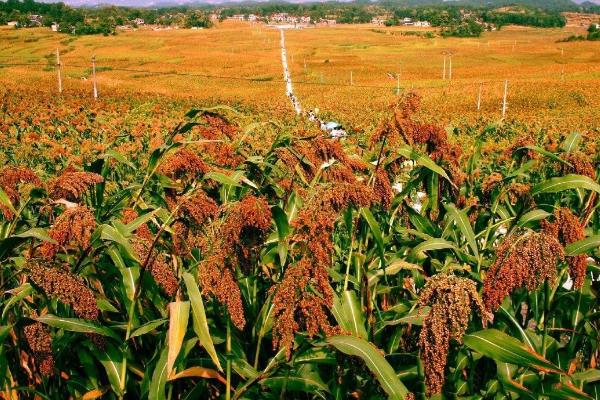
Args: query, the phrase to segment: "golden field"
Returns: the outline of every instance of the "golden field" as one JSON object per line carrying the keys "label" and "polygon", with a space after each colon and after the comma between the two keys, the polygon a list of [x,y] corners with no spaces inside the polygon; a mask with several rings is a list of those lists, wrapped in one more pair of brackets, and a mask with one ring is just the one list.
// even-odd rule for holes
{"label": "golden field", "polygon": [[[395,96],[398,72],[402,90],[415,89],[424,96],[423,117],[451,126],[461,126],[466,123],[497,121],[501,116],[501,103],[505,79],[509,80],[508,119],[515,119],[533,128],[543,127],[548,130],[594,130],[600,117],[600,44],[592,42],[556,43],[559,39],[583,32],[583,28],[543,29],[508,27],[496,32],[487,32],[479,39],[439,38],[430,39],[408,34],[417,29],[376,27],[372,25],[340,26],[286,31],[288,59],[298,98],[305,108],[317,108],[327,118],[335,119],[359,131],[372,128]],[[133,96],[156,96],[161,101],[184,98],[194,103],[227,103],[268,113],[269,118],[287,119],[293,117],[291,106],[285,97],[280,57],[279,32],[260,25],[226,22],[207,30],[131,31],[108,37],[100,36],[71,37],[44,29],[0,29],[0,63],[34,63],[0,68],[0,82],[3,87],[23,91],[29,87],[56,94],[55,49],[60,48],[65,98],[76,93],[91,93],[90,58],[96,54],[100,95],[129,102],[128,92]],[[453,80],[442,80],[443,52],[452,53]],[[482,89],[481,112],[476,107],[480,85]],[[350,86],[352,72],[354,86]]]}

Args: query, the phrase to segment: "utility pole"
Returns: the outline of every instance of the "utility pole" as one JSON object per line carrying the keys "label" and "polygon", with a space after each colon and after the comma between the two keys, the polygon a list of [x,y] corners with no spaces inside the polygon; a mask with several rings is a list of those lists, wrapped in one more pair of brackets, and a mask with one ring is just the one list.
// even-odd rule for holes
{"label": "utility pole", "polygon": [[502,115],[503,119],[505,117],[507,108],[507,102],[508,84],[508,80],[505,80],[504,94],[503,98]]}
{"label": "utility pole", "polygon": [[94,99],[97,99],[98,98],[98,94],[96,76],[96,70],[95,55],[93,55],[92,58],[92,69],[93,89],[93,93]]}
{"label": "utility pole", "polygon": [[477,106],[477,110],[480,111],[481,109],[482,91],[483,83],[484,82],[480,83],[478,95]]}
{"label": "utility pole", "polygon": [[56,50],[56,65],[58,82],[58,86],[59,94],[62,94],[62,81],[61,72],[60,55],[58,47]]}
{"label": "utility pole", "polygon": [[353,85],[353,71],[350,71],[350,85]]}
{"label": "utility pole", "polygon": [[442,79],[445,80],[446,78],[446,54],[445,52],[443,53],[444,55],[443,68]]}
{"label": "utility pole", "polygon": [[401,72],[397,73],[397,80],[396,95],[399,95],[400,93],[400,73]]}

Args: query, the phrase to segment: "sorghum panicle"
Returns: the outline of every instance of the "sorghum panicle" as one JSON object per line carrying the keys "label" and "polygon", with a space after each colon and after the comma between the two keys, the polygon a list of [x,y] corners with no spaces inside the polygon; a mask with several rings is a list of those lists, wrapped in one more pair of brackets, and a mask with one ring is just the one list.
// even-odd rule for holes
{"label": "sorghum panicle", "polygon": [[69,169],[57,177],[50,180],[47,185],[47,189],[50,196],[53,200],[64,199],[75,202],[80,200],[83,195],[92,185],[102,183],[104,180],[102,176],[98,174],[89,172],[83,172],[73,171]]}
{"label": "sorghum panicle", "polygon": [[[569,208],[560,208],[554,211],[554,222],[543,221],[542,225],[546,233],[556,238],[564,246],[581,240],[585,238],[585,228],[577,217]],[[575,289],[580,289],[584,283],[587,266],[587,257],[584,253],[579,255],[566,257],[569,267],[569,274],[573,280]]]}
{"label": "sorghum panicle", "polygon": [[564,260],[564,249],[556,238],[546,233],[527,232],[519,236],[512,235],[504,239],[497,250],[495,262],[488,270],[484,280],[483,299],[487,308],[492,311],[497,310],[504,298],[520,287],[525,287],[529,290],[535,290],[546,280],[551,281],[555,279],[557,262]]}
{"label": "sorghum panicle", "polygon": [[467,328],[473,309],[477,311],[481,317],[484,327],[491,318],[478,295],[475,282],[468,279],[440,273],[429,278],[420,295],[419,302],[420,306],[431,305],[430,311],[424,319],[419,341],[419,345],[424,366],[427,391],[428,396],[441,393],[443,384],[445,380],[445,370],[451,339],[460,342]]}
{"label": "sorghum panicle", "polygon": [[54,359],[52,349],[52,340],[49,332],[45,326],[39,322],[35,322],[35,323],[25,326],[23,330],[23,335],[27,344],[32,352],[34,360],[38,368],[39,372],[43,375],[48,376],[52,374],[54,367]]}
{"label": "sorghum panicle", "polygon": [[63,269],[44,265],[33,262],[28,265],[30,280],[45,292],[47,296],[56,298],[63,303],[70,306],[78,317],[87,320],[97,320],[100,314],[93,291],[85,285],[81,278]]}
{"label": "sorghum panicle", "polygon": [[50,260],[60,249],[69,245],[76,246],[80,248],[86,248],[90,245],[91,236],[96,226],[95,218],[91,211],[85,206],[77,206],[72,208],[67,208],[57,219],[52,227],[48,232],[49,236],[57,242],[56,244],[45,242],[40,248],[40,252],[43,257]]}

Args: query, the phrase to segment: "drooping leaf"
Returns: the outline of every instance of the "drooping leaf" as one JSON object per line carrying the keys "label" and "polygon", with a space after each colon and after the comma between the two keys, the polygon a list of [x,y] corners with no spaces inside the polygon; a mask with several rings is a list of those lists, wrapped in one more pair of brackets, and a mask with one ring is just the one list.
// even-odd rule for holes
{"label": "drooping leaf", "polygon": [[585,189],[594,191],[600,194],[600,185],[589,177],[575,174],[571,174],[560,177],[552,178],[533,187],[531,193],[533,196],[544,193],[555,193],[571,189]]}
{"label": "drooping leaf", "polygon": [[169,319],[168,342],[167,374],[167,376],[171,376],[176,359],[179,354],[187,328],[188,321],[190,310],[190,302],[186,301],[177,301],[169,303]]}
{"label": "drooping leaf", "polygon": [[375,376],[390,399],[400,400],[404,400],[408,394],[408,390],[402,383],[391,366],[376,347],[364,340],[353,336],[332,336],[327,339],[327,343],[331,344],[340,351],[348,355],[360,357]]}
{"label": "drooping leaf", "polygon": [[195,279],[192,275],[186,272],[183,277],[192,309],[193,319],[193,328],[200,341],[200,345],[204,347],[208,353],[216,367],[221,371],[222,370],[209,329],[203,301]]}
{"label": "drooping leaf", "polygon": [[463,210],[458,210],[455,205],[451,203],[445,206],[447,211],[455,222],[458,227],[465,238],[475,257],[479,257],[479,253],[473,229],[466,214]]}
{"label": "drooping leaf", "polygon": [[565,247],[565,254],[568,256],[574,256],[586,253],[596,248],[600,247],[600,235],[594,235],[596,236],[591,236],[579,241],[570,244]]}
{"label": "drooping leaf", "polygon": [[84,333],[91,333],[111,337],[117,340],[123,340],[113,331],[107,327],[101,326],[81,319],[61,317],[50,314],[46,314],[35,318],[35,320],[44,324],[57,328],[63,329],[68,331]]}
{"label": "drooping leaf", "polygon": [[471,349],[481,354],[494,360],[536,369],[543,372],[564,373],[558,367],[543,357],[521,342],[505,333],[495,329],[487,329],[463,336],[464,344]]}

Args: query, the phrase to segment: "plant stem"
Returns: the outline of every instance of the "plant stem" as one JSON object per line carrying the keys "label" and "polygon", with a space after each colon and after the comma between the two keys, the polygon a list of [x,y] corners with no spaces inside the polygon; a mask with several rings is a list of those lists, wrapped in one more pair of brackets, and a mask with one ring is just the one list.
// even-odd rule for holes
{"label": "plant stem", "polygon": [[231,396],[231,361],[230,357],[231,349],[231,332],[230,321],[227,317],[227,327],[226,350],[227,359],[226,364],[226,400],[230,400]]}

